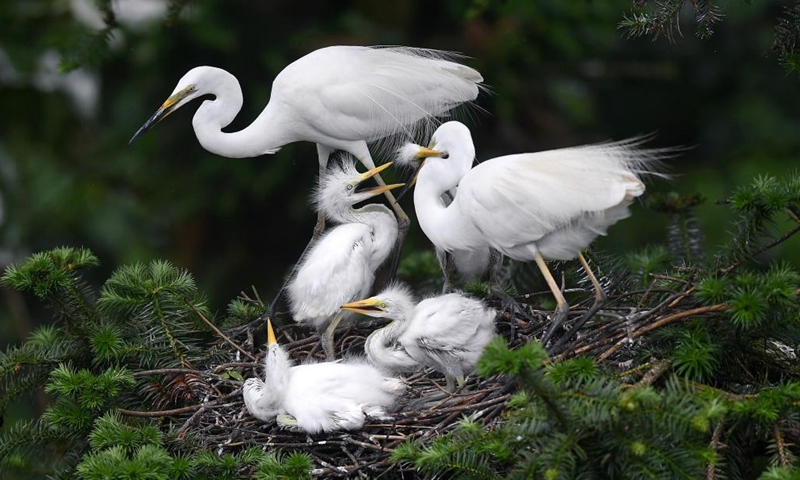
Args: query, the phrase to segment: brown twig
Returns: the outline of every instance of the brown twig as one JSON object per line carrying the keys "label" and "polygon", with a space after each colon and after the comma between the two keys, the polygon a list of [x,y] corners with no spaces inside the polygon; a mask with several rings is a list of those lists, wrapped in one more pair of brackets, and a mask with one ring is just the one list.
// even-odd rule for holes
{"label": "brown twig", "polygon": [[[716,304],[716,305],[700,307],[669,315],[636,331],[630,333],[630,339],[636,338],[648,332],[656,329],[668,324],[696,315],[715,312],[722,311],[728,308],[726,304]],[[624,345],[624,340],[615,344],[596,359],[601,362],[607,359]]]}
{"label": "brown twig", "polygon": [[228,337],[211,322],[205,317],[206,316],[190,302],[184,298],[185,303],[221,338],[236,349],[238,351],[253,361],[257,360],[253,356],[246,351]]}

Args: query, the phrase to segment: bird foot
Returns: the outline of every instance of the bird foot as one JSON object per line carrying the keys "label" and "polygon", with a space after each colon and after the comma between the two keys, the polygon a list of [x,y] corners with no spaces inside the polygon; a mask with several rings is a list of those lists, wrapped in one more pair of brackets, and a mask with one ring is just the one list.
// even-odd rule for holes
{"label": "bird foot", "polygon": [[299,423],[296,418],[291,415],[287,414],[279,414],[276,418],[276,422],[279,427],[293,432],[299,432],[304,431],[300,428]]}
{"label": "bird foot", "polygon": [[542,338],[541,341],[542,345],[546,347],[547,344],[552,337],[562,326],[564,322],[568,317],[569,311],[569,305],[561,305],[556,308],[553,314],[550,327]]}

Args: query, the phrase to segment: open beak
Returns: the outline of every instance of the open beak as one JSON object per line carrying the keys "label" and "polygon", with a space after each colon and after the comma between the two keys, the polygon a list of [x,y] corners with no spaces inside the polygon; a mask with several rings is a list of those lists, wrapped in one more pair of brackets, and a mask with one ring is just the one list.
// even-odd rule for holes
{"label": "open beak", "polygon": [[267,331],[268,345],[277,345],[277,340],[276,340],[273,328],[269,319],[267,319]]}
{"label": "open beak", "polygon": [[[356,189],[356,193],[370,193],[373,195],[378,195],[387,191],[404,186],[405,184],[402,183],[398,184],[393,184],[389,185],[358,188]],[[389,162],[363,173],[359,178],[359,185],[369,179],[385,170],[391,166],[393,162]]]}
{"label": "open beak", "polygon": [[448,153],[443,151],[436,150],[429,148],[420,146],[419,151],[412,160],[419,162],[412,174],[412,179],[400,193],[397,198],[397,202],[406,195],[409,190],[415,186],[419,173],[424,164],[426,159],[430,157],[448,158]]}
{"label": "open beak", "polygon": [[178,109],[182,101],[188,96],[195,92],[195,87],[191,85],[169,97],[159,108],[137,131],[129,141],[128,146],[136,139],[169,115],[174,111]]}
{"label": "open beak", "polygon": [[342,310],[346,310],[367,315],[371,313],[381,312],[385,311],[379,307],[380,301],[373,299],[366,299],[353,302],[343,305],[340,307]]}

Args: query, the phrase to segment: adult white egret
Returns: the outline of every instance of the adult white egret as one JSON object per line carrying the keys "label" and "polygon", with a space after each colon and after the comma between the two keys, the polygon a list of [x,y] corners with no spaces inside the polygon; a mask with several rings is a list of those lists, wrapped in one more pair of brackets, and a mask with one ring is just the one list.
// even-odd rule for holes
{"label": "adult white egret", "polygon": [[669,150],[641,148],[641,138],[539,152],[502,156],[482,162],[461,176],[456,195],[448,207],[442,202],[441,195],[452,187],[453,177],[461,174],[463,169],[451,167],[452,160],[474,155],[474,147],[469,128],[454,120],[441,125],[432,137],[431,149],[418,146],[405,147],[402,151],[406,160],[415,147],[418,153],[412,156],[426,158],[419,168],[414,195],[415,210],[421,228],[434,245],[446,251],[492,248],[516,260],[525,261],[535,260],[557,301],[554,325],[561,324],[570,307],[545,263],[545,259],[564,260],[578,258],[593,284],[597,302],[603,302],[605,294],[581,252],[599,235],[605,235],[609,226],[631,215],[628,208],[634,199],[644,193],[645,187],[639,176],[653,172],[658,162],[668,154]]}
{"label": "adult white egret", "polygon": [[[457,57],[449,52],[405,47],[332,46],[313,51],[285,67],[274,79],[269,103],[255,121],[241,131],[228,133],[221,130],[233,121],[243,105],[242,91],[236,78],[225,70],[208,66],[195,67],[182,77],[170,96],[147,122],[131,137],[131,142],[161,120],[191,100],[209,95],[216,97],[204,101],[196,111],[192,122],[197,139],[206,150],[219,155],[233,158],[252,157],[274,153],[287,144],[300,141],[311,141],[317,144],[320,178],[324,176],[329,156],[335,149],[352,153],[368,170],[376,167],[366,144],[397,133],[413,136],[413,128],[477,97],[482,76],[476,70],[453,61]],[[408,227],[408,218],[388,190],[386,196],[400,221],[397,254]],[[323,217],[319,216],[314,238],[324,229]],[[383,180],[377,175],[377,182],[383,186]]]}
{"label": "adult white egret", "polygon": [[[497,269],[502,261],[502,256],[488,248],[484,249],[446,251],[435,245],[436,255],[443,273],[444,279],[442,291],[446,293],[453,291],[456,277],[463,281],[478,280],[491,268],[490,276],[491,290],[502,290],[496,277]],[[474,146],[469,145],[462,154],[451,158],[449,173],[440,179],[442,187],[449,187],[440,197],[447,207],[455,196],[460,179],[472,169],[475,159],[475,153]],[[398,164],[405,166],[417,161],[423,161],[426,155],[435,155],[439,153],[426,148],[421,148],[414,144],[405,144],[398,153]],[[398,198],[402,197],[406,190]]]}
{"label": "adult white egret", "polygon": [[271,323],[267,321],[268,349],[265,359],[266,382],[256,378],[247,379],[243,388],[243,398],[248,411],[255,417],[263,421],[269,421],[277,416],[279,425],[297,427],[308,433],[337,430],[354,430],[362,427],[366,417],[382,418],[387,416],[386,409],[393,405],[398,395],[406,388],[402,381],[384,374],[366,362],[353,359],[340,362],[315,363],[292,366],[287,354],[277,343]]}
{"label": "adult white egret", "polygon": [[461,386],[466,375],[472,372],[484,348],[494,336],[494,324],[495,312],[488,308],[479,300],[457,293],[451,293],[426,299],[416,304],[409,290],[402,285],[392,285],[374,297],[342,305],[343,309],[374,317],[388,317],[393,319],[393,323],[370,334],[364,346],[371,363],[389,370],[408,370],[414,366],[408,361],[409,357],[422,366],[429,367],[444,374],[447,382],[447,390],[453,392],[456,382]]}
{"label": "adult white egret", "polygon": [[373,285],[376,271],[389,256],[398,234],[397,220],[391,210],[380,204],[368,204],[359,208],[353,205],[404,184],[372,187],[359,187],[363,183],[390,166],[390,162],[361,174],[357,170],[352,160],[343,157],[341,167],[334,165],[323,179],[315,194],[317,209],[330,220],[340,224],[327,232],[311,245],[286,287],[292,316],[297,323],[312,325],[318,329],[322,345],[328,360],[334,360],[334,330],[345,314],[338,308],[344,303],[366,297]]}

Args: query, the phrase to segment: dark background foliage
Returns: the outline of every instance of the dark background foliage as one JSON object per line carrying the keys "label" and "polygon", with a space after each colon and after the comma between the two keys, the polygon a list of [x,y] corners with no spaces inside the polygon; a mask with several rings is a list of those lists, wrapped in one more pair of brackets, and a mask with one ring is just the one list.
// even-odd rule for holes
{"label": "dark background foliage", "polygon": [[[245,127],[268,102],[270,81],[289,62],[317,48],[334,44],[400,44],[459,51],[470,57],[464,61],[482,72],[491,90],[477,101],[486,112],[469,115],[480,161],[501,154],[561,147],[657,131],[655,146],[683,145],[695,147],[669,164],[676,180],[652,182],[650,190],[700,194],[708,200],[696,210],[709,245],[725,244],[730,215],[715,203],[762,172],[781,176],[797,166],[800,127],[797,79],[770,52],[776,24],[788,2],[729,3],[710,40],[694,37],[694,15],[687,3],[680,16],[683,36],[629,39],[618,26],[632,6],[630,0],[594,1],[431,1],[373,2],[365,0],[304,2],[281,0],[266,2],[243,1],[139,2],[141,13],[152,7],[152,15],[134,19],[131,1],[45,0],[0,3],[0,192],[0,268],[33,252],[61,245],[86,246],[97,254],[102,266],[95,275],[104,280],[118,264],[164,258],[193,272],[202,290],[211,293],[210,309],[220,311],[235,294],[254,285],[269,298],[301,251],[316,219],[307,199],[317,171],[315,148],[309,143],[290,145],[275,155],[252,159],[225,159],[203,151],[189,126],[193,108],[185,108],[129,147],[125,143],[169,93],[186,70],[201,63],[223,67],[238,76],[245,94],[245,107],[230,129]],[[631,217],[598,241],[594,249],[623,254],[664,240],[668,217],[638,206]],[[18,294],[4,288],[0,312],[0,347],[25,337],[34,325],[50,320]],[[796,238],[768,254],[798,263],[800,247]],[[429,247],[420,231],[414,227],[404,255]],[[113,5],[117,16],[102,15],[108,5]]]}

